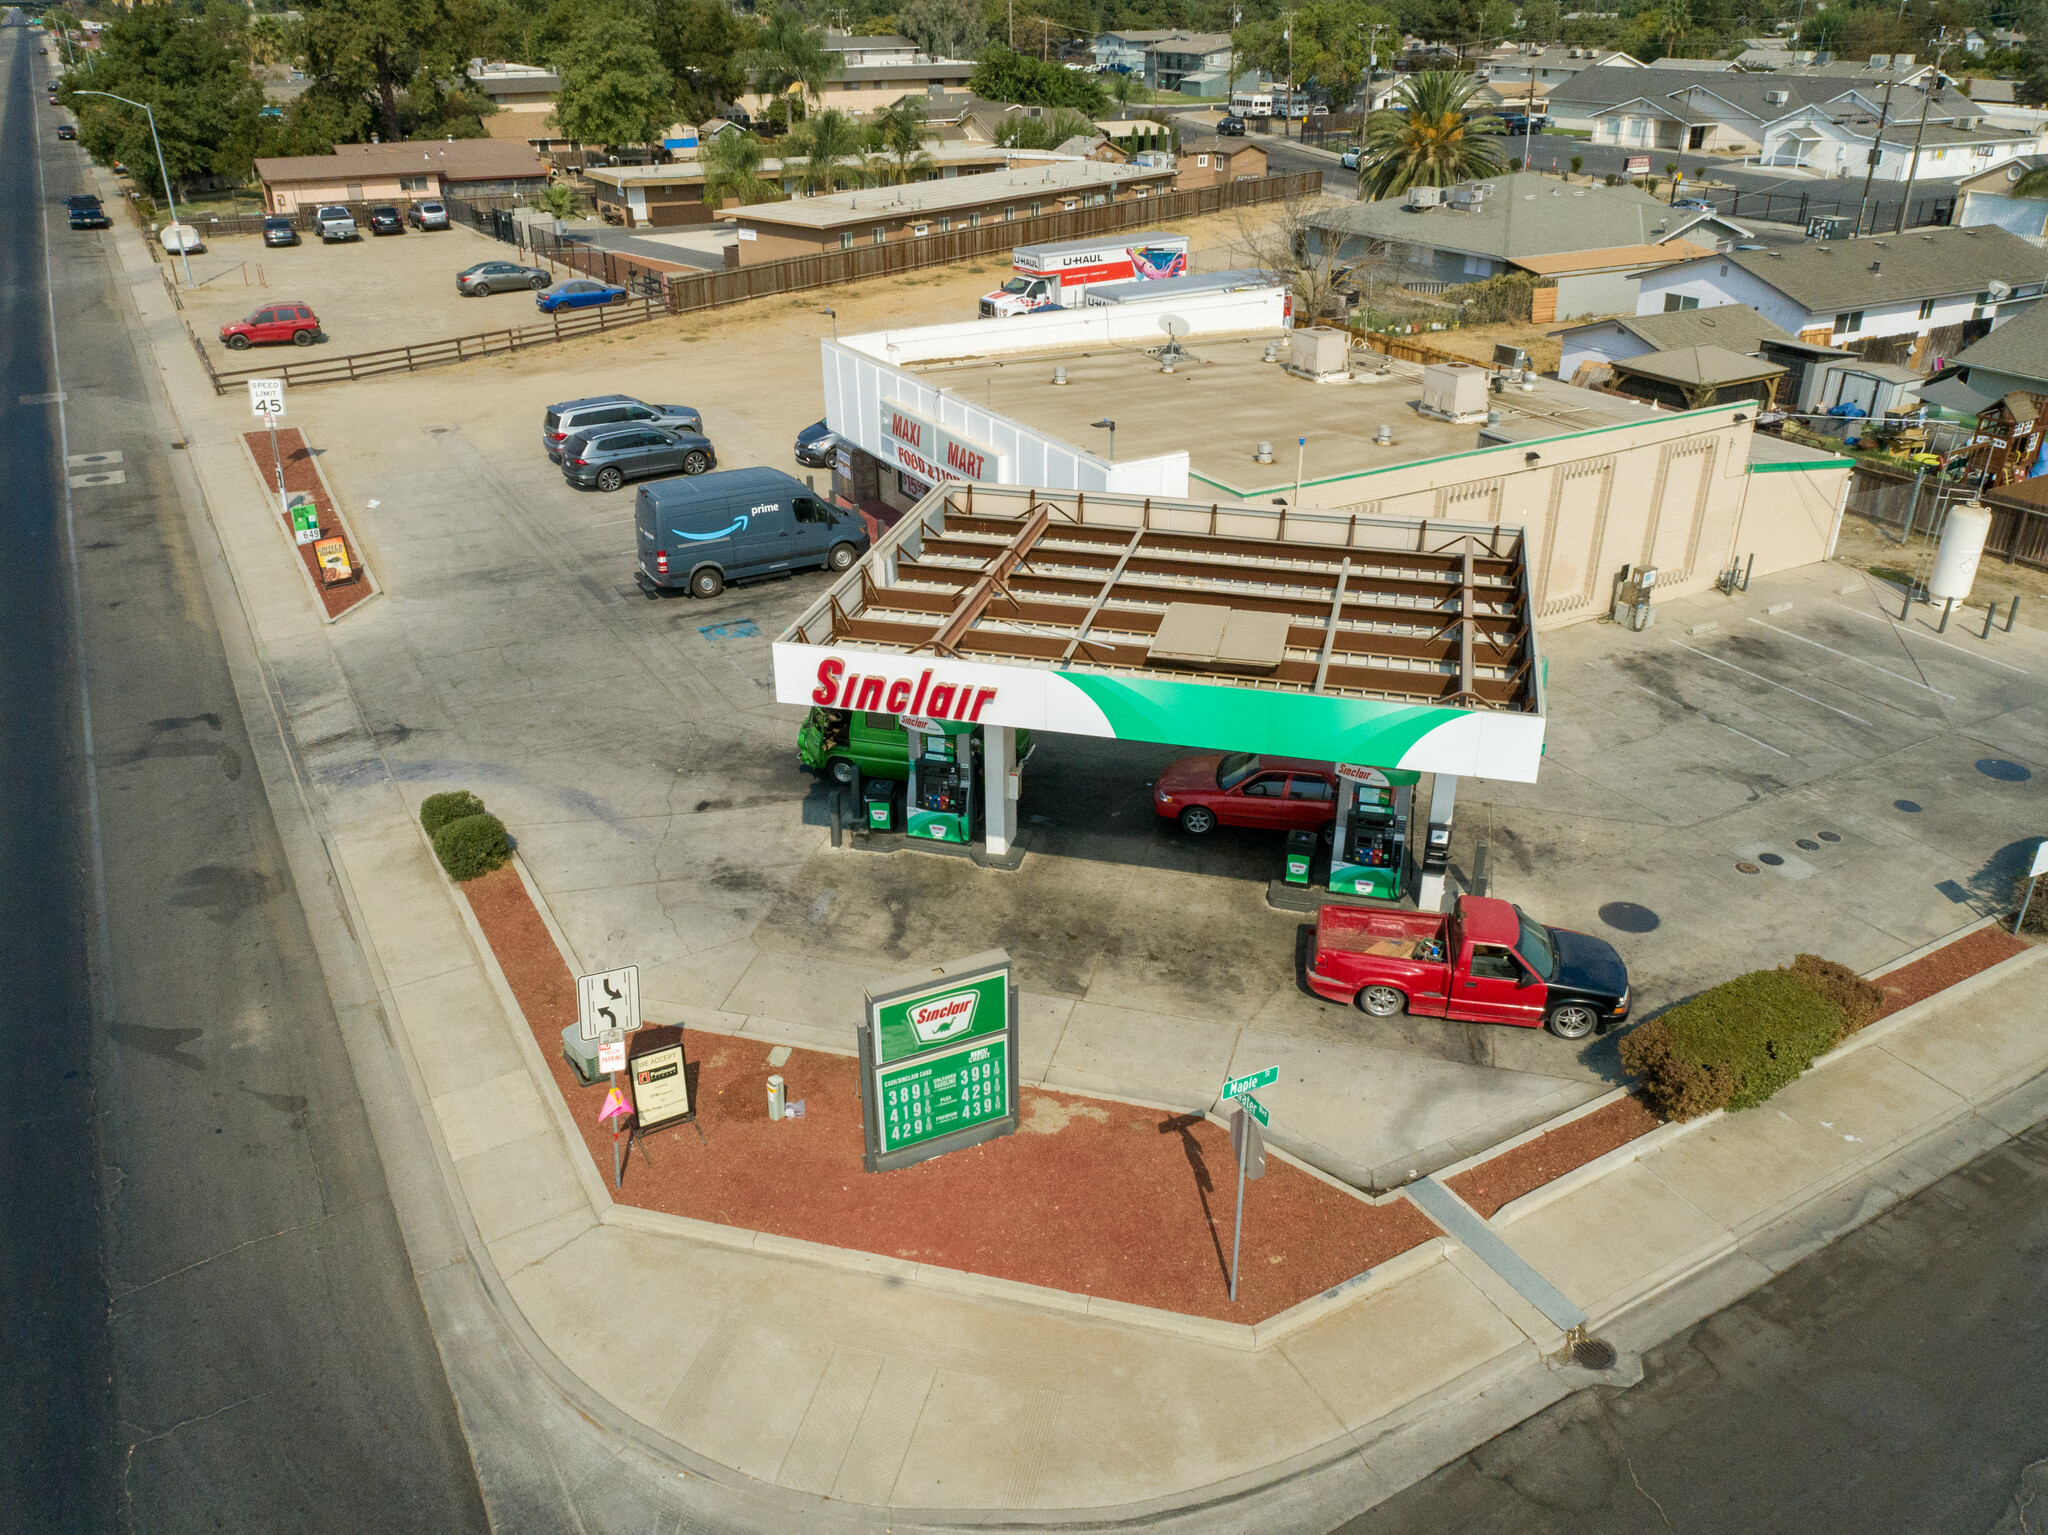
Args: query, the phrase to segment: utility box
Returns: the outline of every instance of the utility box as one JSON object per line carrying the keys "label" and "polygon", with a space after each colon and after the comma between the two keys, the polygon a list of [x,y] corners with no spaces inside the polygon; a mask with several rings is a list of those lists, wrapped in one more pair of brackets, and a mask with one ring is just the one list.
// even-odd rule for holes
{"label": "utility box", "polygon": [[1654,622],[1653,594],[1660,574],[1655,567],[1624,567],[1617,579],[1611,615],[1614,622],[1637,632],[1647,630]]}
{"label": "utility box", "polygon": [[1297,830],[1287,833],[1283,882],[1289,885],[1306,887],[1310,880],[1310,873],[1316,845],[1316,833],[1308,830]]}
{"label": "utility box", "polygon": [[1349,377],[1349,359],[1350,339],[1348,333],[1329,327],[1314,327],[1294,330],[1285,367],[1288,372],[1316,381]]}
{"label": "utility box", "polygon": [[1488,370],[1470,363],[1438,363],[1424,367],[1420,409],[1425,414],[1456,422],[1484,422],[1487,417],[1487,392]]}

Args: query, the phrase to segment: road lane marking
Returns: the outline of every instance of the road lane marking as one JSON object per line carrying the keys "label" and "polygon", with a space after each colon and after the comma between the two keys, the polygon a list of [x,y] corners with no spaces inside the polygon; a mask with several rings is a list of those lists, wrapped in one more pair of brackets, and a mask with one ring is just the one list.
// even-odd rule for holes
{"label": "road lane marking", "polygon": [[1886,624],[1895,633],[1907,638],[1923,640],[2023,675],[2036,676],[2032,671],[1984,656],[1955,644],[1928,634],[1915,633],[1906,629],[1902,623],[1882,613],[1868,613],[1845,604],[1832,602],[1824,598],[1829,604],[1853,615]]}
{"label": "road lane marking", "polygon": [[1957,695],[1934,688],[1930,685],[1895,672],[1858,657],[1755,618],[1750,617],[1749,621],[1786,636],[1865,666],[1913,686],[1922,688],[1944,698],[1953,700]]}
{"label": "road lane marking", "polygon": [[1690,713],[1696,713],[1708,721],[1774,753],[1790,758],[1791,754],[1713,718],[1700,708],[1669,697],[1640,684],[1633,684],[1641,691]]}
{"label": "road lane marking", "polygon": [[1749,677],[1861,724],[1876,728],[1871,722],[1777,682],[1705,652],[1672,640],[1676,647],[1690,652]]}
{"label": "road lane marking", "polygon": [[85,488],[126,484],[125,471],[116,470],[108,472],[71,475],[67,479],[67,488]]}

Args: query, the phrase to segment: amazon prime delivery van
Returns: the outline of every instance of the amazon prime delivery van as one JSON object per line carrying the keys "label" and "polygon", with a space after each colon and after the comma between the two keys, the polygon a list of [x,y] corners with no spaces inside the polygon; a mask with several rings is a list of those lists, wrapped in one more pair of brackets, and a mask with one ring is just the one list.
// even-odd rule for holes
{"label": "amazon prime delivery van", "polygon": [[639,586],[651,597],[682,589],[700,597],[715,597],[727,583],[821,567],[837,572],[847,570],[870,545],[865,526],[855,511],[832,503],[786,473],[768,468],[749,468],[650,482],[639,488],[635,505]]}

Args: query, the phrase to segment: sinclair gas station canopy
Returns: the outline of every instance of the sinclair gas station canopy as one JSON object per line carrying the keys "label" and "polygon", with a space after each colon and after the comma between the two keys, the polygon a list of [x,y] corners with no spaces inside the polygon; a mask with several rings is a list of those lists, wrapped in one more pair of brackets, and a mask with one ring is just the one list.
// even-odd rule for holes
{"label": "sinclair gas station canopy", "polygon": [[1543,697],[1521,529],[954,482],[938,486],[774,643],[776,700],[932,719],[1534,782],[1543,746]]}

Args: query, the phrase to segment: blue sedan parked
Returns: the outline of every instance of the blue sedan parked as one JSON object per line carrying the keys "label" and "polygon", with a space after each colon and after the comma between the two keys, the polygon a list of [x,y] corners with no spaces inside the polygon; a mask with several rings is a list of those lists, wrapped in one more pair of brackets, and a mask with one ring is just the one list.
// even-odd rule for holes
{"label": "blue sedan parked", "polygon": [[583,308],[621,302],[629,297],[626,289],[587,278],[575,278],[559,282],[535,294],[536,305],[543,312],[551,313],[564,308]]}

